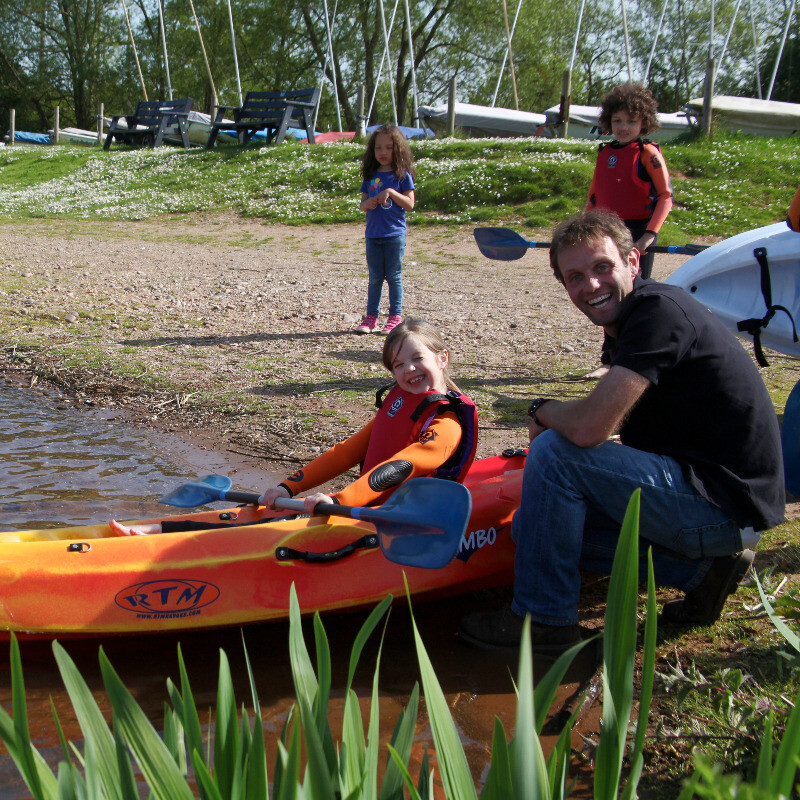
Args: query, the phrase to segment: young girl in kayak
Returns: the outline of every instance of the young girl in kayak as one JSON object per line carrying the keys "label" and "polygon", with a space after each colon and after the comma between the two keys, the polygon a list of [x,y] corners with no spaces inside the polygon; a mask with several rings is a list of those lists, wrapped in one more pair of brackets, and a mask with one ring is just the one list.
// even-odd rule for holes
{"label": "young girl in kayak", "polygon": [[641,137],[658,130],[657,104],[650,90],[637,83],[626,83],[616,87],[602,99],[599,123],[602,130],[613,134],[616,139],[600,146],[585,211],[596,207],[613,211],[621,217],[632,234],[634,245],[641,255],[639,273],[642,277],[649,278],[652,270],[653,254],[646,251],[656,243],[658,233],[672,206],[672,191],[670,177],[658,145]]}
{"label": "young girl in kayak", "polygon": [[[329,481],[357,465],[361,465],[361,476],[340,491],[330,494],[317,492],[304,496],[305,509],[310,515],[319,502],[332,502],[350,506],[380,505],[397,487],[410,478],[432,476],[461,481],[474,459],[477,442],[477,414],[473,402],[459,390],[449,375],[449,351],[436,329],[424,320],[408,318],[389,334],[383,347],[383,362],[395,381],[377,392],[377,414],[364,428],[331,448],[275,486],[264,491],[264,505],[274,509],[275,499],[294,497]],[[118,535],[146,534],[226,527],[218,523],[179,521],[126,526],[112,520],[109,525]]]}

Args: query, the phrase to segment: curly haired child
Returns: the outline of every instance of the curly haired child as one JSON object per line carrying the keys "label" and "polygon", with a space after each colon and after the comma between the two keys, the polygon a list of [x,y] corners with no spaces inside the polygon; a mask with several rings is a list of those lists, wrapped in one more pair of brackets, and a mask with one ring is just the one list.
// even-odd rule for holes
{"label": "curly haired child", "polygon": [[672,206],[672,188],[669,174],[658,145],[641,137],[658,130],[657,104],[650,90],[637,83],[626,83],[617,86],[602,99],[599,121],[602,130],[613,134],[616,139],[600,146],[585,211],[600,208],[613,211],[621,217],[632,234],[635,246],[640,253],[640,276],[650,278],[654,254],[646,252],[656,243],[658,233]]}

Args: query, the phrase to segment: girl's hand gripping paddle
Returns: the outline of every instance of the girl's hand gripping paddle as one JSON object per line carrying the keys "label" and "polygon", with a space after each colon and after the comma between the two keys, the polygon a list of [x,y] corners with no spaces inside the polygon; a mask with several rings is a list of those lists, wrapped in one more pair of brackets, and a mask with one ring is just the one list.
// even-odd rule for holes
{"label": "girl's hand gripping paddle", "polygon": [[[375,526],[383,553],[391,561],[409,566],[440,568],[450,562],[459,549],[471,512],[472,499],[468,489],[460,483],[435,478],[415,478],[404,483],[395,491],[384,505],[376,508],[343,506],[333,503],[319,503],[314,514],[342,516],[371,523]],[[210,475],[198,482],[188,483],[162,498],[161,502],[178,507],[189,508],[220,500],[245,503],[261,504],[263,497],[256,494],[229,490],[232,483],[226,476]],[[277,498],[275,507],[303,512],[305,508],[302,499]]]}

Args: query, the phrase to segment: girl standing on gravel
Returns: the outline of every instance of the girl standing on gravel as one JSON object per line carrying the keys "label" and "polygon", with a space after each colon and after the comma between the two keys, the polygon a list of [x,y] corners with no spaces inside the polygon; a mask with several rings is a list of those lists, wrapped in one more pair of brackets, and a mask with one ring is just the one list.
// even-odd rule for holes
{"label": "girl standing on gravel", "polygon": [[[361,210],[366,212],[366,254],[369,276],[366,314],[355,332],[361,334],[377,332],[388,335],[402,320],[402,262],[406,241],[406,211],[413,209],[415,202],[413,158],[407,139],[395,125],[386,124],[379,127],[370,136],[362,160]],[[389,286],[389,316],[382,329],[377,328],[384,280]]]}
{"label": "girl standing on gravel", "polygon": [[[378,505],[384,502],[399,485],[412,478],[432,476],[461,481],[474,460],[477,443],[477,415],[474,403],[458,389],[449,374],[449,352],[437,329],[423,320],[408,318],[393,329],[383,345],[383,362],[395,381],[377,392],[375,417],[361,430],[323,453],[307,465],[264,493],[263,504],[273,509],[275,499],[293,497],[333,479],[355,466],[361,465],[361,477],[333,495],[317,492],[304,497],[305,511],[311,515],[319,502],[333,502],[350,506]],[[112,520],[109,526],[120,535],[147,534],[227,527],[218,523],[180,521],[124,526]]]}

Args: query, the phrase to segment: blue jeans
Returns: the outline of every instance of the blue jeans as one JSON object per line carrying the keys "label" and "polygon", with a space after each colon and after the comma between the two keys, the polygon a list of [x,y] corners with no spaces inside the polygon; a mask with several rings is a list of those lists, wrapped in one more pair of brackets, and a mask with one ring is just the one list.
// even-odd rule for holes
{"label": "blue jeans", "polygon": [[383,284],[384,280],[389,284],[389,316],[401,315],[403,291],[402,276],[402,263],[406,241],[405,234],[399,236],[371,238],[366,238],[366,255],[369,273],[367,304],[367,315],[379,316]]}
{"label": "blue jeans", "polygon": [[686,478],[681,467],[674,459],[641,451],[611,441],[590,449],[576,446],[549,429],[532,441],[524,469],[521,505],[513,518],[512,535],[516,543],[515,578],[513,609],[519,615],[530,613],[534,622],[553,625],[575,625],[580,591],[580,568],[609,575],[628,501],[636,488],[641,488],[640,521],[640,577],[647,577],[647,548],[652,546],[656,584],[689,591],[697,587],[710,568],[713,558],[738,552],[743,548],[738,524],[728,518],[723,511],[702,497]]}

